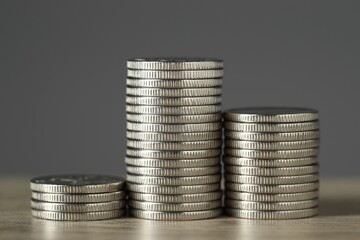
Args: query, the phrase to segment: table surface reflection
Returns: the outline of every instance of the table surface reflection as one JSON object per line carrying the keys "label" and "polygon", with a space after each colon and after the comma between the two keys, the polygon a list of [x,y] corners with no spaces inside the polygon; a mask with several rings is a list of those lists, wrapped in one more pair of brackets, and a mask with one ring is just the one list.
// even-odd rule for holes
{"label": "table surface reflection", "polygon": [[261,221],[231,218],[225,216],[210,220],[175,222],[154,221],[131,218],[130,217],[112,220],[85,222],[64,222],[43,220],[32,218],[30,212],[30,194],[28,178],[20,178],[2,177],[0,181],[0,239],[93,239],[144,239],[148,240],[195,239],[274,239],[337,239],[343,238],[350,239],[360,239],[360,179],[322,179],[320,195],[320,215],[313,218],[296,220],[266,221]]}

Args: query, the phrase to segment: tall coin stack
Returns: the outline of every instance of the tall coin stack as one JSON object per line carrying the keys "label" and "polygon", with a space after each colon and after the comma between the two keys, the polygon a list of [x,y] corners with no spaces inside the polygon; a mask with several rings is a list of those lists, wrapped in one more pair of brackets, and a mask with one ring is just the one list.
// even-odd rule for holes
{"label": "tall coin stack", "polygon": [[236,217],[254,219],[290,219],[310,217],[316,215],[318,211],[318,198],[319,178],[318,174],[319,130],[318,112],[316,110],[301,108],[278,108],[244,108],[228,110],[224,114],[225,140],[225,154],[224,158],[225,170],[225,201],[226,211],[228,215]]}
{"label": "tall coin stack", "polygon": [[125,215],[126,200],[126,192],[124,191],[125,183],[124,179],[112,176],[86,175],[56,175],[54,176],[45,176],[33,178],[30,182],[32,193],[31,207],[33,216],[38,218],[51,220],[70,221],[80,221],[101,220],[121,217]]}
{"label": "tall coin stack", "polygon": [[127,64],[128,69],[126,107],[127,113],[127,154],[126,158],[127,170],[127,184],[129,192],[129,207],[131,215],[135,217],[156,220],[191,220],[212,218],[221,214],[221,202],[222,194],[220,190],[221,172],[220,162],[221,148],[221,101],[223,69],[223,60],[211,59],[171,59],[153,58],[151,59],[130,59]]}

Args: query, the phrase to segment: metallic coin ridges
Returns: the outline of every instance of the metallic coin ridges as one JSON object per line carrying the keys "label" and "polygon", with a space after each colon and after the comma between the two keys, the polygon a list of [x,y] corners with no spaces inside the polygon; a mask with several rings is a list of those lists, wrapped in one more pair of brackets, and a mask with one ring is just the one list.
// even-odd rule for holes
{"label": "metallic coin ridges", "polygon": [[189,159],[204,158],[208,158],[220,156],[222,150],[218,149],[197,150],[185,151],[165,151],[147,150],[133,149],[127,148],[126,153],[126,155],[134,157],[146,158],[165,159]]}
{"label": "metallic coin ridges", "polygon": [[131,114],[127,113],[127,121],[132,122],[148,123],[152,123],[179,124],[196,124],[203,123],[220,122],[221,120],[221,113],[208,114],[190,115],[175,115],[177,116],[169,115],[160,115],[138,114]]}
{"label": "metallic coin ridges", "polygon": [[34,178],[30,180],[30,186],[31,190],[38,192],[55,193],[90,193],[113,192],[122,190],[125,184],[125,180],[123,178],[114,176],[88,175],[53,175],[49,176],[43,176]]}
{"label": "metallic coin ridges", "polygon": [[145,141],[127,140],[127,146],[133,148],[147,149],[154,150],[197,150],[206,149],[217,148],[221,147],[222,141],[220,140],[201,141],[179,142],[153,142]]}
{"label": "metallic coin ridges", "polygon": [[127,68],[131,69],[148,70],[194,70],[217,69],[223,69],[223,61],[219,59],[195,58],[174,59],[168,58],[160,59],[162,58],[144,58],[142,59],[131,59],[127,61]]}
{"label": "metallic coin ridges", "polygon": [[[141,97],[127,96],[126,99],[126,103],[128,104],[135,105],[158,106],[173,106],[171,107],[178,106],[202,106],[220,104],[222,100],[221,96],[202,97],[184,98],[173,98],[151,97]],[[139,109],[139,106],[135,111],[135,112],[146,111],[155,114],[154,111],[153,107],[146,109]],[[201,112],[197,113],[200,114]]]}
{"label": "metallic coin ridges", "polygon": [[276,194],[261,194],[253,193],[239,192],[225,191],[225,194],[226,198],[237,200],[249,201],[262,202],[284,202],[301,201],[313,199],[318,198],[320,192],[316,191],[298,193]]}
{"label": "metallic coin ridges", "polygon": [[165,142],[179,142],[200,141],[209,140],[220,139],[221,137],[221,131],[217,130],[219,131],[204,132],[182,133],[159,133],[147,132],[127,131],[126,134],[128,139],[140,140],[144,141]]}
{"label": "metallic coin ridges", "polygon": [[182,186],[169,186],[153,185],[135,184],[128,182],[127,185],[127,189],[132,192],[135,192],[151,194],[164,194],[168,195],[189,194],[203,193],[210,192],[219,191],[220,189],[220,183],[208,184],[204,185]]}
{"label": "metallic coin ridges", "polygon": [[301,149],[305,149],[310,148],[319,147],[321,141],[317,140],[296,141],[284,142],[263,142],[249,141],[231,140],[227,139],[225,142],[225,146],[227,147],[243,149],[264,150],[286,150]]}
{"label": "metallic coin ridges", "polygon": [[126,198],[126,193],[123,191],[120,192],[103,193],[89,194],[59,194],[36,192],[32,192],[32,198],[39,201],[51,202],[66,203],[89,203],[104,202],[115,201]]}
{"label": "metallic coin ridges", "polygon": [[210,96],[214,96],[221,95],[222,93],[222,88],[217,87],[211,88],[199,88],[177,89],[169,89],[147,88],[133,88],[127,87],[126,91],[127,95],[138,96],[162,97],[193,97]]}
{"label": "metallic coin ridges", "polygon": [[150,202],[165,203],[186,203],[205,202],[219,200],[222,198],[222,192],[220,191],[216,191],[218,192],[202,193],[191,194],[171,195],[149,194],[141,193],[129,192],[129,198],[134,200]]}
{"label": "metallic coin ridges", "polygon": [[31,208],[33,209],[46,211],[65,212],[75,212],[79,213],[84,212],[88,212],[109,211],[115,210],[126,207],[125,201],[117,201],[98,203],[90,203],[78,204],[60,203],[44,202],[33,200],[31,202]]}
{"label": "metallic coin ridges", "polygon": [[208,210],[204,211],[184,212],[164,212],[146,211],[134,209],[130,209],[130,215],[134,217],[152,220],[174,221],[177,221],[196,220],[213,218],[217,217],[222,214],[222,207],[217,209]]}
{"label": "metallic coin ridges", "polygon": [[310,165],[306,166],[291,167],[273,168],[256,167],[232,166],[227,166],[225,167],[225,171],[229,173],[244,175],[259,176],[287,176],[302,175],[306,175],[314,173],[318,173],[319,169],[318,165]]}
{"label": "metallic coin ridges", "polygon": [[32,209],[32,215],[37,218],[52,220],[65,221],[85,221],[100,220],[116,218],[120,217],[125,215],[126,211],[124,210],[107,211],[101,212],[97,212],[75,213],[66,213],[62,212],[46,211],[40,211]]}
{"label": "metallic coin ridges", "polygon": [[145,176],[141,176],[137,175],[127,174],[127,181],[132,183],[141,184],[155,185],[176,186],[197,185],[201,185],[208,184],[217,183],[221,181],[221,174],[203,176],[181,177],[161,177]]}
{"label": "metallic coin ridges", "polygon": [[180,133],[189,132],[209,132],[219,130],[221,129],[221,123],[219,122],[210,123],[188,124],[155,124],[139,123],[127,122],[127,128],[128,130],[145,132],[152,132],[171,133],[175,133],[182,132]]}
{"label": "metallic coin ridges", "polygon": [[312,208],[299,210],[279,211],[262,211],[248,210],[236,209],[226,208],[225,211],[227,214],[234,217],[252,219],[277,220],[284,219],[293,219],[306,218],[314,216],[318,214],[318,208]]}
{"label": "metallic coin ridges", "polygon": [[319,202],[317,199],[307,200],[303,201],[289,202],[278,202],[270,203],[260,202],[242,201],[227,199],[225,201],[225,206],[228,208],[242,209],[246,210],[265,211],[279,211],[296,210],[312,208],[318,206]]}
{"label": "metallic coin ridges", "polygon": [[193,79],[189,80],[183,79],[172,80],[146,79],[129,79],[129,77],[126,81],[127,86],[130,87],[154,88],[162,88],[166,89],[177,88],[203,88],[218,87],[222,86],[223,82],[223,78],[211,79]]}
{"label": "metallic coin ridges", "polygon": [[319,187],[319,182],[313,182],[311,183],[296,184],[282,185],[263,185],[249,184],[227,183],[225,185],[225,189],[228,191],[247,192],[254,193],[275,194],[279,194],[307,192],[317,190]]}
{"label": "metallic coin ridges", "polygon": [[223,158],[224,163],[227,165],[247,166],[254,167],[290,167],[303,166],[315,164],[319,161],[316,157],[301,158],[287,159],[262,159],[244,158],[240,158],[227,156]]}
{"label": "metallic coin ridges", "polygon": [[224,73],[222,69],[214,70],[192,70],[184,71],[180,70],[176,71],[172,71],[142,70],[136,70],[128,69],[127,74],[128,77],[133,78],[138,78],[159,79],[205,79],[222,78]]}
{"label": "metallic coin ridges", "polygon": [[180,176],[178,177],[194,176],[199,176],[210,175],[220,173],[221,169],[220,165],[218,166],[203,167],[195,168],[157,168],[141,167],[137,167],[128,165],[126,168],[127,172],[135,175],[152,176],[166,176],[173,177]]}
{"label": "metallic coin ridges", "polygon": [[243,184],[258,184],[269,185],[290,184],[299,184],[304,183],[315,182],[319,180],[319,175],[317,174],[302,175],[296,176],[284,176],[268,177],[256,176],[240,175],[227,173],[226,175],[225,173],[225,179],[227,182],[231,182]]}
{"label": "metallic coin ridges", "polygon": [[226,155],[237,157],[253,158],[270,159],[278,159],[299,158],[303,158],[315,156],[319,154],[319,149],[317,148],[304,149],[292,150],[279,150],[275,151],[263,150],[254,150],[240,149],[236,149],[226,148],[225,151]]}
{"label": "metallic coin ridges", "polygon": [[249,132],[229,131],[225,131],[225,137],[228,139],[233,139],[249,141],[260,141],[267,142],[288,141],[301,141],[306,140],[319,139],[320,137],[320,131],[314,131],[296,132],[274,133],[265,133]]}
{"label": "metallic coin ridges", "polygon": [[128,204],[131,208],[143,210],[148,211],[172,212],[182,212],[197,211],[201,211],[220,208],[222,204],[221,200],[211,201],[206,202],[184,203],[168,203],[146,202],[133,200],[129,200]]}
{"label": "metallic coin ridges", "polygon": [[246,108],[232,109],[225,111],[224,118],[229,121],[240,122],[268,122],[266,123],[273,122],[305,122],[317,120],[319,118],[319,114],[317,110],[304,108],[284,107],[250,107]]}
{"label": "metallic coin ridges", "polygon": [[184,168],[203,167],[212,166],[220,164],[220,157],[196,159],[177,159],[173,160],[167,159],[159,159],[139,158],[135,158],[127,156],[125,159],[125,163],[129,165],[144,167],[166,168]]}
{"label": "metallic coin ridges", "polygon": [[225,120],[224,127],[227,130],[245,132],[301,132],[320,129],[319,128],[319,122],[317,121],[310,122],[294,123],[250,123],[226,122]]}
{"label": "metallic coin ridges", "polygon": [[221,111],[221,105],[217,104],[217,105],[192,106],[155,106],[133,105],[127,105],[126,107],[126,111],[130,113],[143,114],[167,115],[189,115],[206,114],[217,113]]}

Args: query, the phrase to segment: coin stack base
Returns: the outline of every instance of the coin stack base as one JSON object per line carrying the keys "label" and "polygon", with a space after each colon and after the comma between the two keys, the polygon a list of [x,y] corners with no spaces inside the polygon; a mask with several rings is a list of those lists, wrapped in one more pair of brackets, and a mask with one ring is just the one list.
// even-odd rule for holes
{"label": "coin stack base", "polygon": [[30,186],[32,191],[32,199],[31,201],[32,215],[37,218],[62,221],[81,221],[102,220],[123,217],[126,213],[126,193],[124,189],[125,185],[125,180],[119,177],[92,175],[56,175],[54,176],[46,176],[33,178],[30,182]]}
{"label": "coin stack base", "polygon": [[318,212],[318,202],[319,176],[318,157],[320,141],[318,114],[316,110],[301,108],[289,108],[244,108],[228,110],[224,113],[225,147],[223,160],[225,167],[225,210],[228,215],[241,218],[256,219],[294,219],[315,216]]}
{"label": "coin stack base", "polygon": [[133,217],[155,220],[170,220],[174,221],[208,219],[221,215],[222,193],[220,189],[221,173],[220,158],[222,141],[221,107],[221,99],[223,68],[223,61],[215,59],[191,58],[171,59],[149,58],[147,59],[132,59],[127,61],[128,71],[126,104],[127,118],[127,149],[125,161],[127,168],[127,185],[129,192],[129,212]]}

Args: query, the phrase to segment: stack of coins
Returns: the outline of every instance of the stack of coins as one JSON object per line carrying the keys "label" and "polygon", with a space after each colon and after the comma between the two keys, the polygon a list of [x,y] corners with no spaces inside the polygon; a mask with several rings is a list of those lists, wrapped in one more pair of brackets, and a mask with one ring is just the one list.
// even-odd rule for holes
{"label": "stack of coins", "polygon": [[126,104],[127,114],[127,154],[126,159],[130,214],[135,217],[156,220],[191,220],[211,218],[221,215],[221,202],[222,194],[220,190],[221,173],[220,160],[222,142],[221,137],[221,102],[223,67],[223,61],[215,59],[169,59],[154,58],[150,59],[132,59],[127,62],[128,71]]}
{"label": "stack of coins", "polygon": [[109,176],[87,175],[57,175],[53,176],[46,176],[34,178],[30,181],[30,185],[32,192],[32,201],[31,199],[32,216],[43,219],[65,221],[80,221],[101,220],[121,217],[126,213],[125,209],[126,205],[126,193],[124,190],[125,182],[122,178]]}
{"label": "stack of coins", "polygon": [[242,108],[229,110],[224,113],[225,141],[225,154],[224,158],[225,170],[225,204],[227,214],[237,217],[255,219],[290,219],[310,217],[316,215],[318,211],[318,194],[319,182],[317,158],[319,151],[319,127],[318,114],[316,110],[300,108]]}

